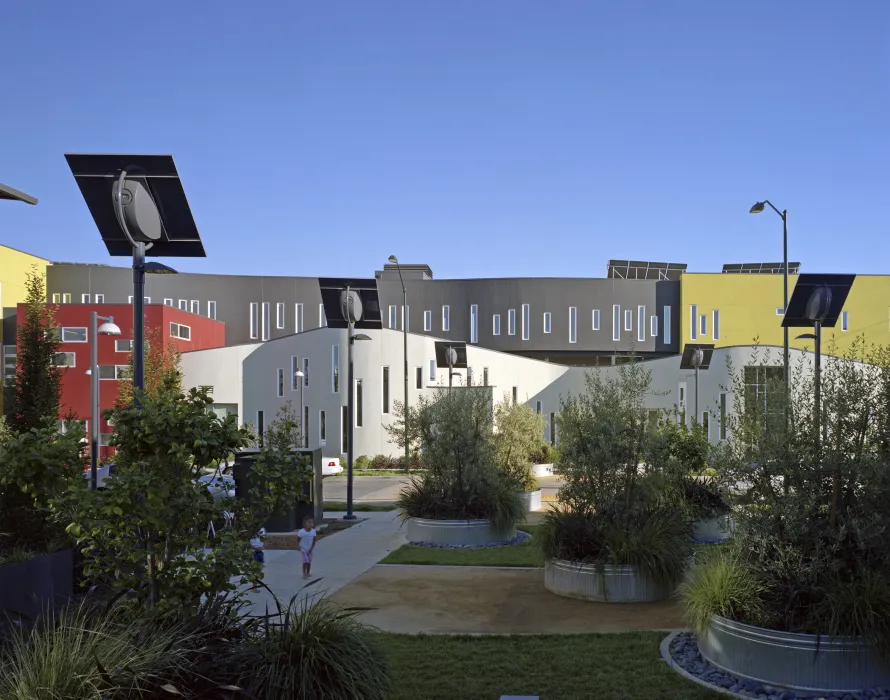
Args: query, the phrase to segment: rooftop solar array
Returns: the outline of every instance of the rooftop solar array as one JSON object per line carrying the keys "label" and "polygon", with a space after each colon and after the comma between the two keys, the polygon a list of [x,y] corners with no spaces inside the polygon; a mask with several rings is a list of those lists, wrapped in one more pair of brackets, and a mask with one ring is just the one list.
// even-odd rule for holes
{"label": "rooftop solar array", "polygon": [[669,280],[678,281],[687,268],[687,264],[621,260],[610,260],[607,269],[607,278],[616,279],[651,280]]}
{"label": "rooftop solar array", "polygon": [[[784,265],[781,261],[777,263],[769,262],[758,263],[724,264],[722,271],[723,273],[744,274],[782,274],[784,270]],[[788,262],[789,274],[798,274],[801,266],[800,262]]]}

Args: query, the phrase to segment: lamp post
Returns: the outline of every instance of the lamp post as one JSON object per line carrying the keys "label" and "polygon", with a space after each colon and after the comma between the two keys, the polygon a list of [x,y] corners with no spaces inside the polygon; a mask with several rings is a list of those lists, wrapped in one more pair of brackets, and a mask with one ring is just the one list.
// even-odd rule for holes
{"label": "lamp post", "polygon": [[445,355],[449,369],[449,394],[452,388],[452,379],[455,374],[460,374],[454,372],[453,369],[458,359],[457,352],[454,348],[448,347],[445,352]]}
{"label": "lamp post", "polygon": [[815,288],[808,299],[805,310],[805,317],[813,322],[814,334],[802,334],[795,339],[813,339],[815,343],[814,380],[814,416],[815,438],[818,453],[820,444],[822,428],[821,411],[821,335],[822,325],[828,316],[832,305],[833,296],[831,286],[824,285]]}
{"label": "lamp post", "polygon": [[[91,314],[90,329],[90,366],[89,371],[91,388],[90,392],[91,402],[90,437],[91,435],[90,449],[91,489],[95,490],[97,486],[99,439],[100,402],[98,358],[98,335],[115,336],[121,336],[121,330],[114,322],[113,317],[100,316],[95,310]],[[103,322],[101,326],[98,326],[99,320]]]}
{"label": "lamp post", "polygon": [[699,370],[704,359],[704,352],[699,348],[692,353],[692,363],[694,368],[695,384],[695,417],[693,425],[697,423],[699,419]]}
{"label": "lamp post", "polygon": [[[788,312],[789,294],[788,242],[787,210],[781,211],[768,200],[764,200],[755,203],[748,212],[754,214],[763,213],[766,204],[773,209],[781,218],[783,222],[783,284],[784,288],[783,301],[783,315]],[[790,355],[789,344],[789,329],[786,325],[783,329],[784,333],[784,375],[786,399],[785,404],[785,413],[786,433],[789,427],[790,395],[789,360]]]}
{"label": "lamp post", "polygon": [[0,200],[19,201],[31,205],[36,205],[38,201],[36,197],[31,196],[6,185],[0,183]]}
{"label": "lamp post", "polygon": [[306,447],[304,434],[305,430],[303,419],[304,410],[303,407],[303,381],[304,373],[299,369],[294,373],[294,377],[298,379],[300,390],[300,411],[299,416],[300,434],[301,448]]}
{"label": "lamp post", "polygon": [[403,370],[404,390],[404,430],[405,452],[405,470],[407,474],[410,470],[409,455],[409,382],[408,359],[408,316],[407,293],[398,259],[395,255],[391,255],[388,259],[390,263],[396,264],[402,289],[403,295],[403,307],[402,315],[403,337],[404,371]]}

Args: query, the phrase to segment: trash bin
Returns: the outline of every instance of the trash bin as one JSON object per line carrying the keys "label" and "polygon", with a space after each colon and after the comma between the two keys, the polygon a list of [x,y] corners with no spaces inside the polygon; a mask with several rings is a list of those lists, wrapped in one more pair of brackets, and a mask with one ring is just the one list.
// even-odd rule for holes
{"label": "trash bin", "polygon": [[[292,505],[282,512],[272,514],[264,525],[267,532],[289,532],[299,529],[302,525],[303,518],[307,516],[315,516],[315,509],[313,481],[308,479],[301,486],[301,492]],[[235,483],[236,497],[249,508],[250,505],[250,490],[253,484],[251,479],[256,458],[260,450],[242,450],[235,455],[232,473]],[[290,454],[298,454],[308,458],[312,464],[321,459],[319,450],[295,450]]]}

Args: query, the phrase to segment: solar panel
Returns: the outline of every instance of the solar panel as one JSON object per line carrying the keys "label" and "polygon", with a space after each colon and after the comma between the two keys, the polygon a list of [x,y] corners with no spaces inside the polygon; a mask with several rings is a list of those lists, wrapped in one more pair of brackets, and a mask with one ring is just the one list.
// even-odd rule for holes
{"label": "solar panel", "polygon": [[[782,274],[784,271],[784,263],[763,262],[759,263],[723,264],[722,273],[741,274]],[[797,262],[788,262],[789,274],[799,274],[801,263]]]}
{"label": "solar panel", "polygon": [[654,280],[679,280],[687,268],[686,264],[675,263],[640,261],[622,260],[610,260],[607,269],[607,278],[613,279]]}

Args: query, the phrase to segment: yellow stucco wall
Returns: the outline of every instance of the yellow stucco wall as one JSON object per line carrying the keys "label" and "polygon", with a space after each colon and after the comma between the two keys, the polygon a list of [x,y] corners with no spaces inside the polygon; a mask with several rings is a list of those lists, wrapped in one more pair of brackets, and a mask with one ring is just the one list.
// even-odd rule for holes
{"label": "yellow stucco wall", "polygon": [[[689,342],[713,343],[718,346],[750,345],[757,337],[762,345],[782,346],[783,342],[782,316],[775,312],[783,306],[783,276],[779,274],[686,273],[681,277],[681,341],[683,346]],[[848,330],[843,332],[840,318],[836,328],[823,330],[823,347],[828,348],[833,339],[838,353],[843,353],[857,336],[864,335],[868,344],[890,345],[890,275],[857,275],[843,309],[847,312]],[[699,321],[702,315],[706,315],[706,333],[702,334],[700,325],[697,339],[693,339],[691,331],[693,305],[697,306],[696,310]],[[795,340],[795,335],[808,332],[804,329],[791,329],[791,347],[813,347],[813,340]],[[719,311],[719,339],[714,338],[714,310]],[[797,276],[792,274],[789,278],[789,297],[793,292]]]}

